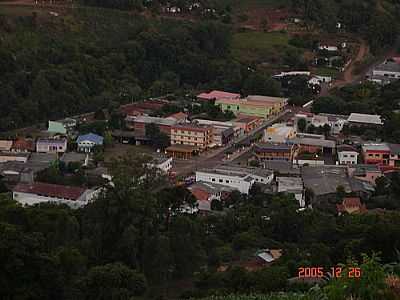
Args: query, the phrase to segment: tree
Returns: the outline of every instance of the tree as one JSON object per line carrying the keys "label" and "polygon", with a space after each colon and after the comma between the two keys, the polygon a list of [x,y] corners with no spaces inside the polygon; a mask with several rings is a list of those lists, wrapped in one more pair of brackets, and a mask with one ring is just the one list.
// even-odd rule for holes
{"label": "tree", "polygon": [[105,265],[93,267],[89,271],[83,282],[82,292],[84,295],[85,299],[89,299],[98,300],[107,299],[128,300],[135,296],[139,296],[143,295],[147,288],[146,280],[142,274],[135,271],[120,263],[111,263]]}
{"label": "tree", "polygon": [[307,126],[307,122],[304,118],[300,118],[302,119],[299,119],[297,123],[297,127],[300,132],[305,132]]}
{"label": "tree", "polygon": [[255,71],[248,76],[244,81],[242,90],[244,95],[259,95],[280,96],[280,86],[279,82],[271,78],[270,74],[258,71]]}
{"label": "tree", "polygon": [[158,149],[164,149],[170,145],[170,138],[165,133],[161,132],[158,126],[152,123],[150,124],[146,124],[145,129],[146,133],[146,137],[148,137],[151,141],[152,145]]}

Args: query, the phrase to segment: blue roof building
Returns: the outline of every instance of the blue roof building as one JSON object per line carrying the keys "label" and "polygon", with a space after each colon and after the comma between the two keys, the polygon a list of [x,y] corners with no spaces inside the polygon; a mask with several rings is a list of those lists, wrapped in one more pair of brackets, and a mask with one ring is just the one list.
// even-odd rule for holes
{"label": "blue roof building", "polygon": [[103,145],[104,138],[102,136],[91,133],[88,134],[82,135],[81,135],[77,138],[78,150],[80,152],[84,152],[86,153],[91,152],[94,147]]}

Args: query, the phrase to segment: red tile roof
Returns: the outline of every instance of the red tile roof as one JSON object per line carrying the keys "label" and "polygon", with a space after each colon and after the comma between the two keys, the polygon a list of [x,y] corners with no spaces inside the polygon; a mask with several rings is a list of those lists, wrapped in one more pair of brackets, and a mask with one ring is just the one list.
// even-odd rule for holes
{"label": "red tile roof", "polygon": [[32,140],[21,139],[17,139],[19,140],[14,141],[12,148],[12,149],[16,150],[25,151],[34,151],[34,148],[35,150],[34,144]]}
{"label": "red tile roof", "polygon": [[74,201],[79,199],[85,191],[85,188],[67,186],[52,184],[36,182],[31,184],[26,184],[20,183],[14,187],[13,192],[27,193],[31,194],[40,195],[48,197],[62,198],[65,199],[74,200]]}
{"label": "red tile roof", "polygon": [[208,201],[210,194],[207,192],[199,188],[193,188],[191,191],[191,192],[198,201]]}
{"label": "red tile roof", "polygon": [[343,200],[342,204],[337,204],[337,208],[338,212],[342,212],[340,213],[346,212],[350,213],[354,212],[358,213],[362,213],[367,211],[365,204],[362,204],[360,198],[358,197],[347,197]]}

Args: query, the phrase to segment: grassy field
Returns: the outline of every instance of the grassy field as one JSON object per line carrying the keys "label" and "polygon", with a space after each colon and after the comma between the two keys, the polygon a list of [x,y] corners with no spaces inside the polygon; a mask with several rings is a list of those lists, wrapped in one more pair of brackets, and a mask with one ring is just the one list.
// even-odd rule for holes
{"label": "grassy field", "polygon": [[278,7],[287,5],[290,1],[288,0],[221,0],[221,2],[225,5],[229,5],[235,10],[254,8],[261,7]]}
{"label": "grassy field", "polygon": [[289,37],[287,33],[277,32],[242,32],[234,34],[232,45],[232,52],[236,59],[240,61],[265,60],[269,59],[274,56],[280,56],[283,50],[289,47],[288,43]]}
{"label": "grassy field", "polygon": [[319,67],[321,68],[317,68],[315,72],[317,74],[315,75],[326,76],[331,76],[332,78],[336,78],[340,72],[336,69],[324,67]]}

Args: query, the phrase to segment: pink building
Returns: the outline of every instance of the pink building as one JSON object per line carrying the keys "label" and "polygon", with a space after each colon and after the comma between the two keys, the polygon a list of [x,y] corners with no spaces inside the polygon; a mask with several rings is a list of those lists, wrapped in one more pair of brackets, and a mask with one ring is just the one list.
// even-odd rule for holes
{"label": "pink building", "polygon": [[209,101],[213,101],[221,99],[240,99],[240,94],[236,93],[225,92],[223,91],[214,90],[208,93],[202,93],[196,96],[198,100]]}

